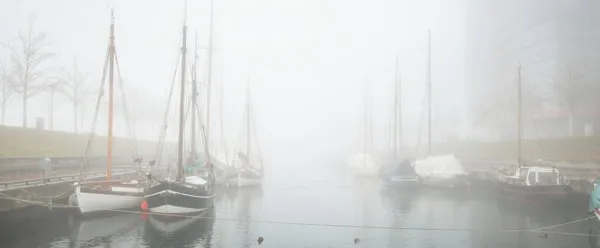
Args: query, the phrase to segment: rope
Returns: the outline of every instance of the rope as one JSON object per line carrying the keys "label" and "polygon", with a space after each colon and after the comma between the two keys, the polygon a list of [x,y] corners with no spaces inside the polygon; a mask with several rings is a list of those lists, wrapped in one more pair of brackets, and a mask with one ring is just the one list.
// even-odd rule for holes
{"label": "rope", "polygon": [[110,41],[108,46],[102,73],[102,77],[98,95],[93,119],[87,144],[85,150],[84,160],[80,168],[80,172],[82,175],[84,171],[88,164],[88,159],[91,148],[98,117],[100,106],[101,101],[104,94],[104,91],[103,91],[106,79],[106,72],[111,52]]}
{"label": "rope", "polygon": [[[541,231],[585,221],[591,219],[596,218],[596,216],[588,217],[560,224],[533,229],[491,229],[487,230],[464,228],[439,228],[417,227],[400,227],[386,226],[364,225],[333,224],[325,223],[317,223],[295,222],[260,220],[244,220],[233,218],[218,217],[198,216],[192,216],[177,214],[172,214],[145,212],[139,211],[123,210],[96,209],[99,211],[138,214],[174,217],[211,220],[230,221],[238,222],[243,221],[250,223],[272,224],[281,225],[309,226],[322,227],[348,228],[367,229],[399,230],[416,231],[434,231],[457,232],[480,232],[489,231],[505,233],[516,233],[525,232],[540,233],[565,235],[586,236],[600,236],[599,235],[563,232],[553,232]],[[0,193],[0,199],[14,200],[42,206],[65,208],[79,208],[76,206],[61,204],[50,204],[38,201],[25,200],[16,198],[6,194]]]}
{"label": "rope", "polygon": [[120,70],[119,62],[116,50],[116,47],[115,50],[115,59],[117,70],[119,86],[120,87],[123,104],[123,110],[126,122],[127,130],[131,136],[132,142],[132,147],[134,159],[140,158],[139,157],[137,146],[137,143],[133,125],[134,125],[131,117],[129,113],[129,109],[127,108],[127,104],[125,92],[123,84],[123,81],[122,76]]}

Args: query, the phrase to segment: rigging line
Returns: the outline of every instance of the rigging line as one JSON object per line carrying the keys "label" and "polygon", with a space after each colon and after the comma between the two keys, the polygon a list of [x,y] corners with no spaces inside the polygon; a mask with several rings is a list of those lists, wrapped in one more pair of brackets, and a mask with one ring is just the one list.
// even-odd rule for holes
{"label": "rigging line", "polygon": [[153,160],[155,160],[157,165],[159,165],[161,160],[164,146],[164,141],[168,125],[168,115],[170,107],[172,97],[175,86],[176,78],[179,66],[179,62],[181,54],[179,51],[177,58],[175,61],[175,67],[171,84],[170,90],[168,94],[165,111],[163,115],[163,124],[160,128],[159,135],[159,143],[157,147],[156,153]]}
{"label": "rigging line", "polygon": [[[374,229],[397,230],[420,231],[436,231],[459,232],[483,232],[487,231],[508,233],[513,232],[525,232],[542,233],[540,232],[568,235],[578,235],[580,234],[561,232],[552,232],[542,231],[549,229],[568,225],[596,218],[596,216],[592,216],[576,220],[555,225],[532,229],[492,229],[488,230],[464,228],[439,228],[417,227],[400,227],[386,226],[364,225],[333,224],[325,223],[317,223],[295,222],[260,220],[243,220],[234,218],[199,216],[193,216],[178,214],[172,214],[145,212],[139,211],[125,210],[97,209],[96,210],[101,211],[149,215],[177,217],[196,219],[228,221],[236,221],[234,222],[245,221],[251,223],[276,224],[283,225],[311,226],[324,227],[349,228]],[[39,201],[27,200],[17,198],[1,193],[0,199],[20,201],[37,205],[68,208],[79,208],[76,206],[63,204],[51,203],[51,204]]]}
{"label": "rigging line", "polygon": [[132,140],[132,146],[134,159],[137,159],[139,155],[138,152],[137,146],[137,142],[134,130],[134,125],[127,106],[127,102],[124,87],[122,76],[120,70],[119,62],[116,49],[114,49],[114,53],[117,71],[119,86],[120,87],[123,104],[123,109],[125,117],[127,128],[129,133],[130,133]]}
{"label": "rigging line", "polygon": [[83,174],[88,164],[88,159],[91,148],[98,117],[101,101],[104,94],[104,86],[106,81],[106,77],[107,73],[106,73],[111,52],[110,41],[108,46],[104,64],[102,74],[101,84],[100,86],[96,103],[96,107],[94,113],[91,127],[90,132],[86,146],[84,154],[84,158],[80,168],[80,180],[83,180]]}

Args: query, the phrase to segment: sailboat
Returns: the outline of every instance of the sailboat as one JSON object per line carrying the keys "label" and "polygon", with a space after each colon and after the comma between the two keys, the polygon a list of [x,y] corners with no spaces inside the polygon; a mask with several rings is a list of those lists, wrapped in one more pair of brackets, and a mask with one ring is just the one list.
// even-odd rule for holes
{"label": "sailboat", "polygon": [[[109,68],[108,113],[107,166],[107,173],[105,181],[94,181],[84,182],[83,177],[75,185],[75,193],[79,210],[83,214],[101,211],[108,211],[118,209],[126,209],[138,207],[143,199],[146,183],[135,180],[128,181],[122,180],[112,180],[111,176],[111,172],[113,144],[113,109],[114,101],[113,97],[114,79],[114,65],[117,60],[116,55],[114,29],[114,16],[111,12],[111,19],[109,45],[103,71],[103,76],[102,83],[97,101],[94,117],[94,121],[97,119],[99,109],[103,95],[103,90],[106,74],[107,63]],[[94,131],[92,131],[86,148],[85,159],[82,169],[86,166]],[[117,73],[118,71],[118,61],[117,63]]]}
{"label": "sailboat", "polygon": [[467,179],[467,173],[460,161],[452,154],[432,156],[431,149],[431,142],[432,136],[431,131],[432,123],[431,112],[432,114],[431,73],[431,33],[428,31],[428,45],[427,84],[428,106],[428,145],[427,156],[423,159],[416,161],[414,167],[423,184],[430,186],[441,187],[449,187],[451,188],[467,186],[469,183]]}
{"label": "sailboat", "polygon": [[[263,184],[264,174],[264,168],[260,153],[260,148],[257,141],[257,148],[256,150],[257,155],[250,155],[255,151],[251,150],[252,144],[252,138],[256,136],[256,135],[253,131],[254,124],[251,118],[252,114],[251,110],[250,89],[249,84],[247,88],[246,107],[246,121],[246,151],[239,150],[237,153],[237,160],[234,162],[237,168],[236,172],[232,174],[227,183],[232,186],[244,187],[245,186],[255,186]],[[257,163],[260,164],[260,168],[256,168]]]}
{"label": "sailboat", "polygon": [[[214,171],[210,163],[207,163],[206,173],[208,174],[207,178],[203,178],[197,175],[186,176],[184,168],[184,137],[185,121],[186,77],[187,29],[187,25],[185,20],[182,30],[181,66],[181,83],[180,87],[178,143],[177,154],[177,169],[175,181],[168,178],[160,180],[151,187],[146,190],[145,201],[145,205],[150,212],[168,214],[192,214],[201,212],[212,208],[214,203]],[[193,84],[192,100],[191,103],[193,113],[198,109],[196,99],[196,85]],[[195,138],[196,137],[192,136],[192,146],[194,146]],[[205,151],[207,151],[208,142],[205,142]],[[196,151],[192,149],[192,159]],[[195,123],[192,123],[192,127],[195,127]]]}
{"label": "sailboat", "polygon": [[571,191],[570,181],[553,165],[539,161],[532,163],[523,163],[521,156],[522,128],[522,122],[521,67],[519,64],[518,71],[518,81],[517,124],[517,164],[503,167],[498,170],[494,173],[494,178],[497,186],[502,192],[511,196],[522,197],[529,199],[564,199]]}
{"label": "sailboat", "polygon": [[363,131],[364,137],[364,149],[363,153],[356,154],[352,156],[348,159],[348,165],[355,175],[359,177],[376,177],[379,172],[379,164],[377,160],[371,153],[371,119],[370,108],[367,89],[367,83],[365,80],[364,88],[365,86],[364,111],[364,127]]}
{"label": "sailboat", "polygon": [[391,123],[393,126],[391,130],[393,142],[392,151],[390,157],[382,167],[379,176],[385,185],[390,186],[412,186],[420,184],[420,180],[409,160],[405,157],[407,153],[403,150],[400,151],[402,152],[398,157],[398,143],[402,150],[402,108],[400,102],[401,98],[401,82],[398,74],[399,58],[397,55],[396,60],[396,71],[393,107],[394,112],[392,115],[394,119]]}
{"label": "sailboat", "polygon": [[[227,173],[231,170],[230,165],[229,158],[225,144],[225,139],[223,127],[223,83],[221,79],[220,87],[219,108],[219,122],[220,126],[219,130],[220,134],[220,141],[219,145],[209,146],[213,149],[208,150],[208,158],[214,167],[215,173],[215,184],[220,185],[225,185],[227,182]],[[213,43],[213,1],[211,0],[210,15],[209,40],[208,55],[207,92],[206,131],[207,142],[210,142],[211,132],[211,107],[212,81]]]}

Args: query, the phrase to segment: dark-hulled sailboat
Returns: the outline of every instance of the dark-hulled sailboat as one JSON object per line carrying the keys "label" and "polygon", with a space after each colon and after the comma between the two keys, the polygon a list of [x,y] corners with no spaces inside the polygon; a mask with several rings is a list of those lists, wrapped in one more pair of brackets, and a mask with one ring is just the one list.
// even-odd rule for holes
{"label": "dark-hulled sailboat", "polygon": [[[195,175],[186,176],[184,169],[184,139],[185,117],[186,82],[186,56],[187,48],[186,44],[187,36],[187,27],[185,23],[182,30],[183,34],[181,53],[181,83],[179,109],[179,124],[177,158],[177,174],[175,180],[167,179],[160,180],[151,187],[146,190],[145,201],[150,212],[170,214],[189,214],[198,213],[212,208],[215,194],[214,191],[214,171],[208,162],[206,171],[208,175],[205,179]],[[192,107],[197,110],[196,97],[192,97]],[[192,96],[196,95],[196,88],[194,83]],[[192,151],[192,157],[197,152]],[[209,143],[205,142],[205,148]],[[196,138],[192,134],[192,139]]]}

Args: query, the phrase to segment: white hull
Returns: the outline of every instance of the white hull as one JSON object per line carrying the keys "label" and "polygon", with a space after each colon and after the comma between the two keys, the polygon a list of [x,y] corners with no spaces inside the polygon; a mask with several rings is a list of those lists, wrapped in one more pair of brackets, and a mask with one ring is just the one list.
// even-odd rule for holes
{"label": "white hull", "polygon": [[195,208],[191,208],[175,206],[171,205],[163,205],[161,206],[149,209],[149,211],[154,213],[175,214],[184,214],[201,212],[206,210],[206,208],[199,209]]}
{"label": "white hull", "polygon": [[243,178],[238,176],[236,179],[233,179],[229,180],[229,184],[232,186],[242,187],[255,186],[262,185],[263,179],[261,178]]}
{"label": "white hull", "polygon": [[81,186],[77,186],[76,189],[77,201],[80,212],[83,214],[94,212],[107,211],[122,209],[130,209],[139,207],[144,197],[135,195],[119,195],[111,194],[111,191],[107,191],[106,193],[89,193],[81,192]]}

